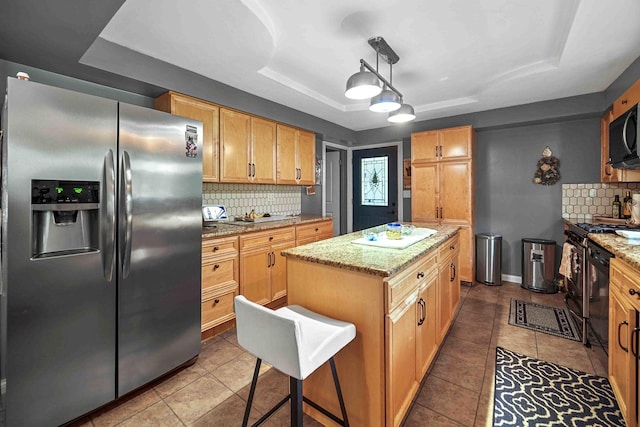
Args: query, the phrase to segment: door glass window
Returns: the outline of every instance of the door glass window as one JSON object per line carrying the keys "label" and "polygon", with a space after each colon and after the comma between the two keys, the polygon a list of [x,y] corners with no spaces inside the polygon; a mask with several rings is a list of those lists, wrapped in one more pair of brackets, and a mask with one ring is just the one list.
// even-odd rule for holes
{"label": "door glass window", "polygon": [[388,156],[381,157],[361,158],[361,183],[362,187],[361,192],[362,197],[361,204],[364,206],[388,206]]}

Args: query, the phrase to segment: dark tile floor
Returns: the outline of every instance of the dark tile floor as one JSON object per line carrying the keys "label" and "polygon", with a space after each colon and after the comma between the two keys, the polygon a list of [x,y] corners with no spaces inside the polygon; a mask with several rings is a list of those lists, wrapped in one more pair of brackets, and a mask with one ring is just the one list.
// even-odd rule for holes
{"label": "dark tile floor", "polygon": [[[607,376],[607,355],[599,348],[586,348],[581,343],[509,325],[508,320],[510,299],[514,298],[563,307],[562,294],[546,295],[529,292],[512,283],[492,287],[476,284],[472,287],[462,287],[462,298],[457,315],[448,335],[421,388],[405,421],[405,426],[490,426],[492,421],[493,382],[496,346],[501,346],[520,353],[591,373]],[[195,364],[140,392],[118,405],[88,416],[78,422],[76,426],[240,426],[256,359],[238,346],[234,329],[204,343],[200,356]],[[253,422],[288,393],[288,378],[265,365],[258,385],[252,415]],[[263,425],[272,427],[288,425],[289,405],[285,405]],[[321,425],[305,415],[305,426]]]}

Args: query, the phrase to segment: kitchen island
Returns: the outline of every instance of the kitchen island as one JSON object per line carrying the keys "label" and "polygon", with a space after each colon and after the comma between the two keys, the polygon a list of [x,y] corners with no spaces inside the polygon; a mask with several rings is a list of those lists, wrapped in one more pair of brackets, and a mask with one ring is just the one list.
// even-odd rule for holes
{"label": "kitchen island", "polygon": [[[398,426],[407,412],[414,396],[450,325],[460,297],[460,281],[457,273],[459,247],[457,226],[431,226],[437,233],[404,249],[393,249],[367,246],[351,243],[362,236],[359,232],[285,250],[281,253],[287,258],[288,304],[298,304],[329,317],[354,323],[357,331],[356,338],[335,357],[350,423],[359,426]],[[329,366],[323,366],[304,381],[304,395],[334,413],[339,414],[340,410]],[[336,425],[332,421],[310,406],[306,406],[304,411],[326,425]],[[426,225],[413,224],[420,228]]]}

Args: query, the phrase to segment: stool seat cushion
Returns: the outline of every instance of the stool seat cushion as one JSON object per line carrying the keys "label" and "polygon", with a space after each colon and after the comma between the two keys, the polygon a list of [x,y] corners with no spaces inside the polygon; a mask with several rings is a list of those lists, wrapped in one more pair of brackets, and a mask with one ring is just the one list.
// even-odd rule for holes
{"label": "stool seat cushion", "polygon": [[274,311],[249,301],[243,296],[237,296],[234,301],[238,341],[240,345],[259,358],[270,364],[280,371],[292,377],[303,380],[355,338],[356,330],[353,324],[324,316],[297,305],[287,306]]}

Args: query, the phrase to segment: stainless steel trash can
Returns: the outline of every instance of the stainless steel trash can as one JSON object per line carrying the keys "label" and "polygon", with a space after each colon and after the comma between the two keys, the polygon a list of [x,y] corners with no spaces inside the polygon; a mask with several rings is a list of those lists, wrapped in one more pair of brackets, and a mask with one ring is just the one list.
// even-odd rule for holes
{"label": "stainless steel trash can", "polygon": [[544,293],[556,293],[558,290],[555,281],[555,250],[556,242],[552,240],[528,238],[522,239],[523,252],[522,257],[522,287],[532,291]]}
{"label": "stainless steel trash can", "polygon": [[502,249],[502,236],[497,234],[486,233],[476,234],[476,251],[475,255],[476,281],[488,285],[502,285],[501,279]]}

